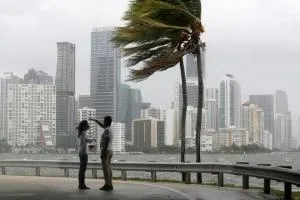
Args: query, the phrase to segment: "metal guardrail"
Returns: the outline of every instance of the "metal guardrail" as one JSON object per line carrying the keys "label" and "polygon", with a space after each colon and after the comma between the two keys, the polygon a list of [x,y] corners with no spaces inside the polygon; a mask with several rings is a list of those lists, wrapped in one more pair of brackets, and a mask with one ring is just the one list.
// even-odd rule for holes
{"label": "metal guardrail", "polygon": [[[228,174],[241,175],[243,178],[243,189],[249,189],[249,177],[264,178],[264,192],[268,194],[270,193],[270,180],[284,182],[285,186],[285,199],[292,199],[292,185],[300,186],[300,173],[287,166],[279,166],[275,167],[267,164],[255,165],[249,165],[249,163],[226,164],[212,163],[167,163],[145,162],[114,162],[112,165],[112,169],[121,171],[121,179],[126,181],[126,171],[145,171],[151,173],[151,181],[157,181],[157,172],[176,172],[180,173],[185,172],[186,176],[185,183],[191,183],[190,174],[198,172],[217,174],[218,178],[218,187],[224,187],[224,174]],[[36,176],[41,176],[40,169],[43,168],[59,168],[64,169],[64,176],[69,177],[69,169],[78,169],[79,165],[78,161],[39,160],[0,160],[0,167],[4,176],[6,173],[6,169],[10,167],[35,168]],[[97,178],[97,170],[102,169],[100,162],[92,161],[88,163],[88,169],[91,169],[93,178]]]}

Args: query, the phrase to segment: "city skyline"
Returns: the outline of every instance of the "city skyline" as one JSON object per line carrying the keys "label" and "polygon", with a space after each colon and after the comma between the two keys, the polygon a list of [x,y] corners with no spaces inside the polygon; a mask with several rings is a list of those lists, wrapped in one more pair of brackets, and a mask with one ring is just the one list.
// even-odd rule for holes
{"label": "city skyline", "polygon": [[[299,12],[295,12],[300,9],[300,3],[290,0],[283,2],[267,0],[263,3],[257,0],[247,0],[236,3],[231,0],[224,10],[222,0],[211,1],[203,0],[203,21],[206,31],[203,35],[203,40],[207,45],[206,57],[207,71],[207,81],[208,87],[217,87],[219,82],[226,73],[233,73],[240,80],[240,84],[244,86],[243,90],[242,99],[246,100],[249,94],[273,94],[275,90],[280,89],[287,91],[289,95],[290,111],[294,114],[300,114],[299,95],[294,92],[294,86],[299,84],[297,75],[300,69],[297,68],[300,40],[298,36],[300,32],[299,26],[300,22]],[[0,3],[4,7],[0,21],[4,21],[0,41],[3,45],[3,57],[2,61],[3,71],[13,71],[19,76],[29,69],[34,67],[55,75],[55,42],[60,41],[69,41],[77,45],[77,59],[78,61],[76,94],[89,94],[90,37],[89,33],[93,26],[117,26],[122,24],[121,18],[128,5],[128,0],[118,0],[117,4],[109,2],[103,6],[100,1],[92,0],[83,4],[77,0],[71,1],[34,1],[24,3],[23,1],[13,0],[6,3]],[[133,87],[141,89],[144,99],[158,105],[168,106],[172,98],[170,90],[172,81],[180,78],[179,69],[174,68],[153,77],[143,83],[129,83]],[[157,93],[165,93],[163,97],[154,97],[152,89],[155,86]],[[122,64],[122,81],[126,79],[128,72]],[[267,6],[272,1],[272,8]],[[219,16],[214,15],[217,9]],[[278,23],[272,23],[275,18]],[[16,34],[21,30],[23,34]],[[165,84],[167,87],[158,87]],[[81,75],[84,79],[79,78]]]}

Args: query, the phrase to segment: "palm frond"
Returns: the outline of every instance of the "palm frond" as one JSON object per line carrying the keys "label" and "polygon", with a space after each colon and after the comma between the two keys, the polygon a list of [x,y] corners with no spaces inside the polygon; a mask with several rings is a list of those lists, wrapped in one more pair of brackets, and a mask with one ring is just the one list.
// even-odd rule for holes
{"label": "palm frond", "polygon": [[122,49],[123,51],[123,56],[125,57],[130,56],[134,54],[139,53],[144,51],[148,51],[154,48],[157,48],[161,46],[164,46],[171,43],[172,41],[172,40],[165,38],[155,41],[146,43],[138,44],[132,47],[126,47]]}
{"label": "palm frond", "polygon": [[177,48],[173,47],[160,53],[157,57],[153,57],[145,62],[142,68],[140,69],[132,69],[130,70],[129,81],[140,81],[144,80],[148,78],[156,72],[163,71],[164,71],[172,67],[173,67],[179,63],[183,56],[183,55],[187,54],[187,52],[183,50],[178,50]]}

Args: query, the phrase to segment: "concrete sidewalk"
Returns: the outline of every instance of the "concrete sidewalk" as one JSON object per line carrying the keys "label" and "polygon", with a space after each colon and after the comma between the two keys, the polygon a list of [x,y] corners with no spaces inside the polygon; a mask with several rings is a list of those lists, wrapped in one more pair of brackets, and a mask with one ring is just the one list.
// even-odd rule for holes
{"label": "concrete sidewalk", "polygon": [[210,187],[195,185],[191,185],[167,183],[158,183],[125,181],[114,181],[114,191],[100,191],[99,187],[103,185],[103,180],[95,179],[87,179],[86,184],[93,189],[82,191],[77,189],[77,180],[73,178],[63,178],[20,176],[0,176],[0,200],[7,200],[15,199],[20,200],[52,200],[54,199],[59,200],[89,199],[124,200],[155,200],[159,199],[164,200],[215,200],[219,199],[226,200],[248,200],[271,199],[276,199],[276,198],[262,194],[256,191],[247,191],[239,189],[226,188]]}

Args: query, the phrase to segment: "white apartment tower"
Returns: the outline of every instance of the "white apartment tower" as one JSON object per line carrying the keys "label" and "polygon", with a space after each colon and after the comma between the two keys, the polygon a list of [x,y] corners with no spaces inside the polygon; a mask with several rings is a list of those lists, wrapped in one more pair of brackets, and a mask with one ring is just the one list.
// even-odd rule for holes
{"label": "white apartment tower", "polygon": [[[96,109],[92,109],[87,107],[83,107],[85,108],[78,109],[78,123],[83,120],[88,120],[90,118],[96,118]],[[97,139],[97,136],[100,138],[97,133],[97,127],[98,125],[93,121],[89,121],[89,125],[90,127],[88,131],[87,132],[87,137],[90,139]]]}
{"label": "white apartment tower", "polygon": [[240,84],[236,81],[232,75],[228,74],[227,74],[225,80],[221,81],[220,86],[220,128],[227,128],[232,127],[239,128],[240,126],[240,115],[241,95],[241,91]]}
{"label": "white apartment tower", "polygon": [[8,134],[7,136],[8,131],[7,127],[8,121],[7,114],[7,108],[8,88],[8,84],[19,84],[21,79],[9,72],[8,73],[4,73],[4,74],[0,76],[0,139],[7,139]]}
{"label": "white apartment tower", "polygon": [[204,108],[207,112],[207,130],[213,131],[217,131],[219,127],[219,92],[217,88],[208,88],[204,89]]}
{"label": "white apartment tower", "polygon": [[45,143],[45,138],[42,138],[45,130],[41,127],[47,127],[47,141],[52,136],[53,145],[55,146],[56,140],[56,87],[53,85],[25,84],[9,84],[8,87],[7,109],[8,113],[8,143],[15,147],[27,147],[25,146],[34,147],[39,147],[41,143]]}
{"label": "white apartment tower", "polygon": [[291,113],[288,112],[284,114],[277,113],[276,115],[275,132],[275,138],[273,138],[274,142],[274,144],[273,148],[282,150],[283,151],[290,151],[292,146],[292,118]]}
{"label": "white apartment tower", "polygon": [[111,127],[113,134],[113,151],[116,152],[124,152],[125,150],[125,124],[121,123],[112,123]]}

